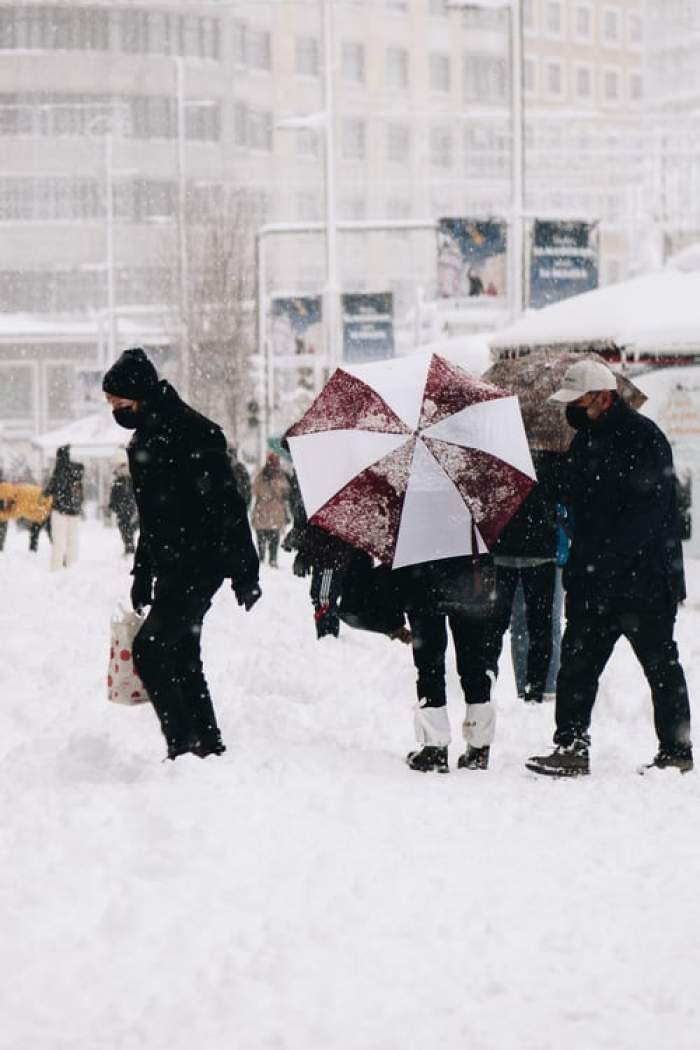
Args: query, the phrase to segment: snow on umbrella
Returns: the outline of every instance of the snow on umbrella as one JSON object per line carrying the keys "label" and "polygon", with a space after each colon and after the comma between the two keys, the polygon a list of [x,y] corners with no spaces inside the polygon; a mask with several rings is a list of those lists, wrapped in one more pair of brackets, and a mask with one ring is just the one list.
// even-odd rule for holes
{"label": "snow on umbrella", "polygon": [[[560,452],[567,451],[575,431],[568,425],[562,405],[548,401],[550,395],[561,387],[565,372],[573,364],[583,360],[594,360],[610,366],[600,355],[593,353],[580,353],[555,349],[541,349],[513,358],[501,358],[483,374],[482,379],[508,389],[518,395],[527,437],[531,448]],[[646,397],[640,389],[626,377],[615,371],[619,394],[636,410],[644,404]]]}
{"label": "snow on umbrella", "polygon": [[439,356],[419,354],[384,362],[339,368],[298,423],[288,431],[287,437],[309,521],[396,568],[426,561],[487,551],[534,484],[535,475],[516,396],[475,378]]}

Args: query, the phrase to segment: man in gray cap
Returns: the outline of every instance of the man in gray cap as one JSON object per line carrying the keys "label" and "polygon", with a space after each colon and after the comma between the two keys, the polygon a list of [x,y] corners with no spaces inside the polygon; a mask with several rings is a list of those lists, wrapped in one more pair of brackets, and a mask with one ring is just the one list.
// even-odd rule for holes
{"label": "man in gray cap", "polygon": [[561,502],[567,505],[573,528],[572,548],[564,574],[567,617],[557,684],[555,750],[549,755],[533,756],[525,765],[534,772],[564,778],[589,773],[590,722],[600,676],[620,636],[628,638],[650,684],[659,747],[653,762],[639,770],[676,768],[685,773],[693,767],[688,693],[673,634],[678,603],[686,597],[675,478],[670,445],[655,423],[631,409],[618,395],[615,374],[601,362],[583,360],[568,368],[561,387],[550,399],[566,405],[566,419],[577,432],[570,447],[564,472],[564,489]]}

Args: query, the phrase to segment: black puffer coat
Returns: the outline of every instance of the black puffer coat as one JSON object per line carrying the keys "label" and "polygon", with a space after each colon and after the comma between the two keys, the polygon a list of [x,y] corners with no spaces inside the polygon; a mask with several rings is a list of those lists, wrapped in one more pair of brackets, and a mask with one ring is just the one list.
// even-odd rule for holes
{"label": "black puffer coat", "polygon": [[558,544],[558,529],[556,505],[560,500],[560,479],[564,456],[560,453],[533,450],[532,456],[537,476],[538,485],[534,486],[513,517],[503,530],[491,550],[494,555],[522,557],[555,558]]}
{"label": "black puffer coat", "polygon": [[570,557],[564,571],[564,584],[570,600],[627,599],[631,606],[661,602],[676,603],[686,596],[675,477],[670,444],[657,426],[618,399],[607,413],[577,433],[569,449],[563,475],[562,500],[570,511],[573,533]]}
{"label": "black puffer coat", "polygon": [[84,488],[83,483],[84,465],[70,460],[70,451],[69,446],[63,446],[57,450],[55,467],[50,479],[44,490],[44,494],[53,498],[52,510],[67,516],[78,516],[82,510],[84,495]]}
{"label": "black puffer coat", "polygon": [[244,501],[240,495],[233,474],[224,436],[219,427],[183,402],[169,383],[161,381],[157,393],[144,404],[144,422],[136,430],[128,448],[130,471],[139,514],[140,536],[134,563],[134,573],[142,572],[156,575],[177,572],[185,575],[216,574],[231,578],[235,590],[247,588],[257,582],[259,568],[258,557],[253,544]]}

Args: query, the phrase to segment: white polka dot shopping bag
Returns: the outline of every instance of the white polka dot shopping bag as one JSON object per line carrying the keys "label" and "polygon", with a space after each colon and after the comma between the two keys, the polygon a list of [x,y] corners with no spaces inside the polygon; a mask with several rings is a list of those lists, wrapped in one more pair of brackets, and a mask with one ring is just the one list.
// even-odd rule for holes
{"label": "white polka dot shopping bag", "polygon": [[150,701],[149,697],[134,667],[132,648],[134,639],[146,618],[135,611],[127,611],[120,605],[117,612],[111,619],[111,635],[109,665],[107,675],[108,701],[128,705],[134,705]]}

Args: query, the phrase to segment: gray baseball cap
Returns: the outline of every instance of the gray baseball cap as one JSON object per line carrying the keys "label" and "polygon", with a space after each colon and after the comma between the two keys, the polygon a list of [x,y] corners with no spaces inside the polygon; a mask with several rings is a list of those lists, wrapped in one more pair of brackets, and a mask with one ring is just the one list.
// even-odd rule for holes
{"label": "gray baseball cap", "polygon": [[566,403],[574,401],[588,393],[606,390],[617,391],[617,382],[615,374],[607,366],[600,362],[589,360],[583,360],[570,366],[564,374],[561,387],[548,400]]}

